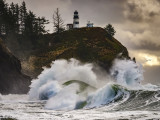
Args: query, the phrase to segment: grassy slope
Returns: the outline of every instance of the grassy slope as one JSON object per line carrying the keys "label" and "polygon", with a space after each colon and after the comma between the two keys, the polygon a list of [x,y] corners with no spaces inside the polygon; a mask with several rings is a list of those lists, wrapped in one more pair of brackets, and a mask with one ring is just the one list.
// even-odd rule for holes
{"label": "grassy slope", "polygon": [[44,48],[35,53],[34,54],[34,63],[35,71],[41,72],[39,71],[43,70],[40,68],[44,66],[49,66],[52,61],[58,59],[66,59],[75,58],[83,62],[93,62],[98,64],[102,66],[108,70],[111,65],[113,60],[116,58],[119,53],[122,53],[121,57],[129,58],[128,53],[128,52],[126,48],[119,42],[114,38],[110,39],[107,36],[107,34],[105,30],[101,28],[97,27],[93,28],[85,28],[75,29],[61,33],[58,35],[52,34],[54,35],[48,35],[48,38],[52,44],[52,46],[44,49]]}

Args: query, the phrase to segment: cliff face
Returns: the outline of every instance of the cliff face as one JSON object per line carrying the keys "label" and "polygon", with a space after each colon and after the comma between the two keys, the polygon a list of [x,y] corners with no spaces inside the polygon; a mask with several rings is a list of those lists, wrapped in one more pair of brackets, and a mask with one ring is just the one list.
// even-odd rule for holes
{"label": "cliff face", "polygon": [[48,39],[50,39],[51,46],[47,48],[40,50],[32,56],[34,63],[34,65],[35,71],[38,71],[38,75],[42,69],[40,69],[44,66],[49,66],[52,61],[58,59],[66,59],[75,58],[83,62],[92,62],[96,63],[101,66],[107,70],[111,67],[113,61],[116,57],[125,58],[129,58],[127,49],[119,42],[114,38],[111,38],[107,37],[107,32],[102,28],[96,27],[98,28],[83,28],[75,29],[63,32],[58,35],[54,34],[48,36]]}
{"label": "cliff face", "polygon": [[2,42],[1,38],[0,40],[0,93],[4,94],[15,93],[17,94],[22,93],[27,93],[29,89],[30,81],[31,80],[30,77],[27,76],[22,74],[21,71],[21,64],[19,60],[13,55],[12,55]]}

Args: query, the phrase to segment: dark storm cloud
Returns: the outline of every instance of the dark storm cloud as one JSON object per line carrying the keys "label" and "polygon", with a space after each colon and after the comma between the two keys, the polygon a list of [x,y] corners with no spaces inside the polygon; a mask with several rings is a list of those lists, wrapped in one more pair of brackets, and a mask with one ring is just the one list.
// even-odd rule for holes
{"label": "dark storm cloud", "polygon": [[[136,1],[138,2],[128,2],[126,5],[126,10],[127,8],[126,14],[126,18],[130,20],[131,21],[136,22],[140,22],[151,21],[153,20],[155,16],[160,15],[160,11],[152,11],[152,8],[149,8],[148,5],[149,4],[153,4],[153,8],[155,4],[156,7],[157,5],[157,4],[155,0],[150,0],[152,1],[146,0],[147,2],[147,4],[142,2]],[[146,9],[144,8],[148,8],[149,9]]]}
{"label": "dark storm cloud", "polygon": [[158,12],[153,12],[153,11],[149,13],[149,16],[152,17],[159,15],[160,15],[160,13]]}
{"label": "dark storm cloud", "polygon": [[130,20],[135,22],[139,22],[143,20],[143,16],[142,15],[141,16],[142,10],[138,8],[138,5],[134,3],[129,3],[126,5],[128,10],[127,13],[126,18]]}
{"label": "dark storm cloud", "polygon": [[126,9],[124,11],[125,20],[127,24],[125,24],[121,30],[118,31],[122,32],[125,37],[122,37],[123,41],[125,42],[122,42],[128,46],[128,48],[132,48],[132,50],[144,50],[153,51],[157,52],[158,50],[160,53],[160,37],[159,39],[160,31],[160,4],[159,2],[160,0],[156,1],[158,0],[131,0],[124,4]]}
{"label": "dark storm cloud", "polygon": [[139,50],[137,49],[141,50],[145,50],[156,51],[160,51],[160,45],[158,45],[154,43],[150,42],[152,41],[143,40],[139,42],[141,43],[139,44],[138,45],[132,42],[132,44],[131,48],[134,49]]}
{"label": "dark storm cloud", "polygon": [[141,41],[140,44],[140,45],[139,49],[143,49],[147,50],[158,51],[156,50],[160,51],[160,45],[158,45],[149,41],[143,40],[145,41]]}
{"label": "dark storm cloud", "polygon": [[156,1],[160,3],[160,0],[158,0]]}

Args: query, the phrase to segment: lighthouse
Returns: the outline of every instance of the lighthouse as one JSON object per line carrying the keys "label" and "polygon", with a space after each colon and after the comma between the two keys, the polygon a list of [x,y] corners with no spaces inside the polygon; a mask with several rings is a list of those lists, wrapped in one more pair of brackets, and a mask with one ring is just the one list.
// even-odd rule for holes
{"label": "lighthouse", "polygon": [[77,9],[74,13],[73,20],[73,28],[79,28],[79,17]]}

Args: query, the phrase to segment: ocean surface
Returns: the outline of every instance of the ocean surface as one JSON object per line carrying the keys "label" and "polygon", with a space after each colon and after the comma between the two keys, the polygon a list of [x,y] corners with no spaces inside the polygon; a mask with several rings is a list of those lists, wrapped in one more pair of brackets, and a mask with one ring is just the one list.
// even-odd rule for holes
{"label": "ocean surface", "polygon": [[129,60],[115,60],[115,61],[110,71],[110,74],[108,74],[101,68],[96,65],[90,63],[84,64],[75,59],[70,59],[69,61],[63,60],[58,60],[53,62],[50,68],[44,68],[44,71],[39,75],[37,79],[32,80],[29,93],[25,95],[18,95],[14,94],[6,95],[0,95],[0,118],[11,118],[21,120],[42,120],[40,119],[49,120],[93,120],[97,119],[116,120],[124,119],[139,120],[143,120],[160,119],[160,86],[150,84],[150,83],[143,85],[141,83],[143,80],[143,67],[139,64]]}

